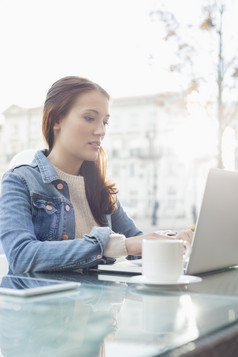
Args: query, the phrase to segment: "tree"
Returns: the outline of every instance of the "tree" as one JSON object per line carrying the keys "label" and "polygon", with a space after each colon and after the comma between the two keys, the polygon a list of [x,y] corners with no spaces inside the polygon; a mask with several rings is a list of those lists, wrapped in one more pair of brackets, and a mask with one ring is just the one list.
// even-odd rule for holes
{"label": "tree", "polygon": [[[223,168],[222,147],[222,140],[225,129],[232,124],[238,113],[236,100],[228,100],[237,89],[238,67],[238,51],[236,47],[230,50],[233,44],[237,44],[238,42],[228,37],[227,30],[230,26],[228,19],[229,15],[229,11],[232,11],[232,0],[213,0],[202,2],[206,4],[201,9],[201,15],[200,22],[195,26],[191,24],[181,24],[176,18],[173,12],[165,10],[155,10],[150,13],[151,19],[163,23],[165,34],[163,40],[174,44],[174,50],[177,54],[175,62],[169,64],[169,70],[172,72],[178,72],[188,79],[185,90],[188,95],[193,91],[198,91],[205,85],[214,88],[214,93],[206,103],[212,102],[215,109],[218,126],[217,137],[217,167]],[[212,64],[209,76],[200,69],[199,60],[202,51],[206,50],[209,55],[207,60]],[[210,50],[202,49],[202,46],[196,43],[198,37],[204,41],[211,44]],[[233,31],[234,36],[238,37],[237,31]],[[187,31],[182,30],[182,26],[186,27]]]}

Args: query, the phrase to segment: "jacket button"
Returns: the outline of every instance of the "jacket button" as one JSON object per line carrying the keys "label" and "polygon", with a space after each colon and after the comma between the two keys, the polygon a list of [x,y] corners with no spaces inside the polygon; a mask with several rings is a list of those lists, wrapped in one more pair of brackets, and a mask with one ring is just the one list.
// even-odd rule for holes
{"label": "jacket button", "polygon": [[47,210],[51,211],[53,209],[51,205],[47,204],[46,207]]}
{"label": "jacket button", "polygon": [[57,185],[57,189],[60,190],[64,189],[63,188],[63,184],[62,183],[58,183]]}
{"label": "jacket button", "polygon": [[70,206],[68,205],[65,206],[66,211],[70,211]]}
{"label": "jacket button", "polygon": [[98,260],[99,259],[103,257],[99,254],[100,255],[97,255]]}
{"label": "jacket button", "polygon": [[67,234],[63,234],[65,235],[62,235],[62,240],[68,240],[68,238],[69,238]]}

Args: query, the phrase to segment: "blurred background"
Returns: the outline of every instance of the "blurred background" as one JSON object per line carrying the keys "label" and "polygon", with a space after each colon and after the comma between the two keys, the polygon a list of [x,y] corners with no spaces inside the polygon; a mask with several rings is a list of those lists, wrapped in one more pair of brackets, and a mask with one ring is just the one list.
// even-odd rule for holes
{"label": "blurred background", "polygon": [[41,132],[42,108],[46,94],[51,84],[63,76],[74,75],[85,77],[97,82],[108,91],[112,98],[110,125],[104,143],[108,156],[108,176],[116,182],[119,189],[119,198],[128,213],[145,232],[161,229],[171,229],[182,230],[196,223],[208,171],[212,166],[236,171],[238,164],[238,25],[236,15],[238,11],[238,1],[232,0],[119,0],[0,0],[0,140],[1,144],[0,163],[0,177],[7,168],[13,156],[22,150],[31,149],[40,149],[45,147]]}

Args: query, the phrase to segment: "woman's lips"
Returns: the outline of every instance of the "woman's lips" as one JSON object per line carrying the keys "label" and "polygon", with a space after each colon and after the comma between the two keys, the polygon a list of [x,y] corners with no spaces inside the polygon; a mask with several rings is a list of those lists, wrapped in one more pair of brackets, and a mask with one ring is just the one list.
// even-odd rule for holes
{"label": "woman's lips", "polygon": [[89,146],[90,144],[95,150],[99,150],[100,148],[100,142],[89,142]]}

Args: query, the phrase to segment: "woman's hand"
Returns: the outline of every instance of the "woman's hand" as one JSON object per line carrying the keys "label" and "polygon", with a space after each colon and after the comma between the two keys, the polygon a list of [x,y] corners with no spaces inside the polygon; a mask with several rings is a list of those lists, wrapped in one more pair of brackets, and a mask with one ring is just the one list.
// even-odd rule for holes
{"label": "woman's hand", "polygon": [[193,234],[192,230],[188,229],[190,230],[183,231],[179,233],[175,236],[174,235],[174,239],[178,239],[187,241],[188,243],[192,244],[193,236],[194,232]]}
{"label": "woman's hand", "polygon": [[126,247],[129,256],[130,255],[142,255],[142,243],[143,239],[174,239],[174,237],[171,237],[154,232],[144,235],[127,238],[125,241]]}
{"label": "woman's hand", "polygon": [[126,248],[128,253],[128,255],[142,255],[142,243],[143,239],[177,239],[184,240],[191,244],[193,239],[193,233],[191,230],[187,230],[181,232],[174,236],[169,236],[160,234],[155,232],[144,235],[133,237],[128,238],[125,240],[126,244]]}

